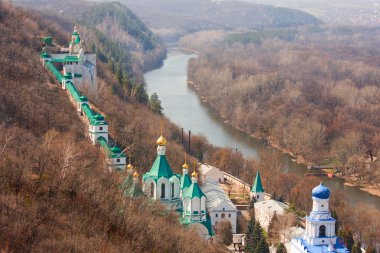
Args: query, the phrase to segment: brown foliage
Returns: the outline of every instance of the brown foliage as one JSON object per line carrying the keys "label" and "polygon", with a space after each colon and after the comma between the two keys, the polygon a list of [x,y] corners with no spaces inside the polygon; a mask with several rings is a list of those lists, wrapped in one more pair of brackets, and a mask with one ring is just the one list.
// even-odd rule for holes
{"label": "brown foliage", "polygon": [[[195,234],[179,224],[175,213],[165,212],[160,204],[143,199],[124,199],[118,185],[123,178],[123,174],[115,173],[110,174],[106,168],[104,156],[97,147],[92,146],[85,136],[85,130],[74,107],[70,103],[64,92],[60,90],[39,63],[40,38],[35,36],[37,27],[49,27],[50,23],[35,14],[31,14],[20,9],[0,5],[1,20],[0,27],[0,51],[7,57],[1,57],[0,80],[0,206],[0,249],[15,252],[177,252],[213,252],[219,250],[213,246],[209,246]],[[136,160],[143,160],[146,154],[137,152],[140,144],[142,150],[154,149],[154,145],[148,145],[140,140],[136,145]],[[137,108],[150,116],[149,110],[132,104],[128,109]],[[143,126],[137,116],[136,122],[131,114],[128,123],[137,122]],[[116,100],[114,105],[109,103],[111,109],[123,105]],[[122,132],[131,136],[125,141],[135,141],[131,132]],[[50,34],[64,37],[56,31]],[[112,101],[115,95],[109,95],[108,99]],[[157,136],[155,131],[149,138],[153,138]],[[117,121],[110,124],[115,129]],[[143,134],[141,129],[137,134]]]}
{"label": "brown foliage", "polygon": [[[230,46],[221,39],[212,41],[208,44],[198,37],[207,37],[207,33],[186,36],[186,45],[202,51],[198,58],[190,61],[188,70],[189,78],[197,88],[197,92],[205,98],[209,106],[236,127],[246,132],[269,140],[282,148],[302,157],[311,162],[320,163],[325,159],[346,164],[350,157],[357,155],[363,157],[368,150],[377,155],[379,148],[379,142],[375,142],[379,127],[378,113],[380,104],[379,96],[380,72],[378,68],[379,61],[373,58],[375,43],[380,41],[379,29],[347,29],[356,36],[346,36],[336,31],[340,28],[320,28],[318,35],[303,29],[297,30],[297,38],[290,42],[273,39],[262,40],[259,44],[243,44],[236,43]],[[376,181],[363,177],[359,177],[359,183],[377,185]],[[380,175],[380,171],[376,170],[374,174]]]}

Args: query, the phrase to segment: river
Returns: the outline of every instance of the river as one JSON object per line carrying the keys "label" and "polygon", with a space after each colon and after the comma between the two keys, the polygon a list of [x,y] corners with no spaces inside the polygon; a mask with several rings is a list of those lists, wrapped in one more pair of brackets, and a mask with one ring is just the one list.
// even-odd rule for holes
{"label": "river", "polygon": [[[190,130],[194,133],[206,136],[209,142],[215,146],[224,147],[228,147],[240,151],[247,158],[253,158],[257,157],[258,151],[263,148],[261,141],[250,136],[227,125],[201,102],[197,95],[187,84],[187,64],[189,59],[197,55],[192,54],[173,48],[168,48],[168,56],[161,68],[148,72],[144,75],[147,86],[149,97],[152,93],[156,92],[160,98],[165,116],[178,125],[186,130]],[[380,210],[380,197],[375,196],[361,190],[357,187],[353,187],[345,186],[342,179],[336,178],[324,180],[326,185],[333,191],[338,189],[344,191],[350,203],[355,206],[358,202],[364,202]],[[307,170],[306,166],[297,163],[292,160],[291,156],[283,153],[283,171],[302,177]]]}

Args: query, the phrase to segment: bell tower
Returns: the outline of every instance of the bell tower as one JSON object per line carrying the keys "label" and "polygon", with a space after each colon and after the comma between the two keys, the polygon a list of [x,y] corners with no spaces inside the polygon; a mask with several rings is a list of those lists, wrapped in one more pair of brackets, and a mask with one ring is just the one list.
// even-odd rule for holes
{"label": "bell tower", "polygon": [[329,206],[330,190],[321,183],[321,184],[316,187],[312,190],[313,207],[309,216],[306,217],[306,227],[305,232],[304,239],[308,244],[312,246],[319,245],[325,245],[327,246],[336,241],[335,226],[335,219],[331,217],[331,213],[329,211]]}

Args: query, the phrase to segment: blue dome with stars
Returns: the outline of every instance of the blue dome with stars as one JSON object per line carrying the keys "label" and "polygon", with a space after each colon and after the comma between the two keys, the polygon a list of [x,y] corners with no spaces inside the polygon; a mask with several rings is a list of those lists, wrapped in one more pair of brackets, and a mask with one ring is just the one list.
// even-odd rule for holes
{"label": "blue dome with stars", "polygon": [[323,199],[329,199],[330,195],[330,190],[321,183],[320,184],[312,190],[312,196],[316,198]]}

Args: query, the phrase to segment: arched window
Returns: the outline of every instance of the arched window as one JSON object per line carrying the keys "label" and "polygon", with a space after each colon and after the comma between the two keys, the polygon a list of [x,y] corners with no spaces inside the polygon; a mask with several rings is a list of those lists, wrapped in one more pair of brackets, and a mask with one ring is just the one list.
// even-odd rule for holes
{"label": "arched window", "polygon": [[165,198],[165,192],[166,188],[165,190],[165,185],[163,182],[161,185],[161,198]]}
{"label": "arched window", "polygon": [[174,198],[174,183],[171,183],[171,197]]}
{"label": "arched window", "polygon": [[225,214],[223,212],[221,215],[221,218],[225,218]]}
{"label": "arched window", "polygon": [[151,194],[150,194],[153,199],[154,197],[154,189],[155,191],[154,186],[155,186],[153,182],[151,182],[150,191]]}
{"label": "arched window", "polygon": [[321,225],[319,228],[319,237],[321,238],[322,237],[326,237],[326,229],[325,225]]}

